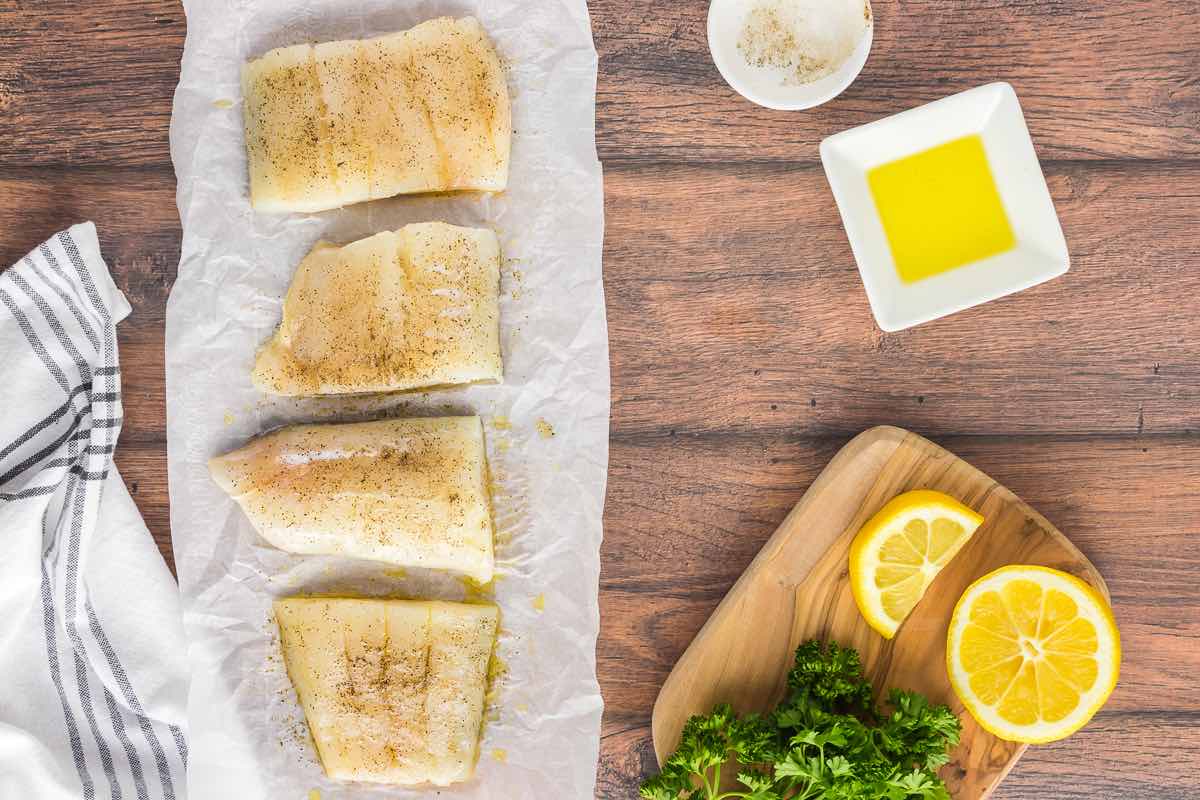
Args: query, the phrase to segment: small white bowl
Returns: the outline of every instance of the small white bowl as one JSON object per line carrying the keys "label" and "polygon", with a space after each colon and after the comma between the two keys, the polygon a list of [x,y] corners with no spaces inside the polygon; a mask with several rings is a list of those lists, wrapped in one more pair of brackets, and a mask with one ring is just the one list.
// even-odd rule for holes
{"label": "small white bowl", "polygon": [[[1001,82],[978,87],[826,138],[820,145],[821,159],[830,184],[877,324],[886,332],[904,329],[1034,286],[1069,271],[1067,245],[1016,95],[1011,85]],[[867,173],[875,167],[972,134],[980,134],[993,178],[1017,243],[1011,250],[910,283],[900,280],[889,243],[869,187]]]}
{"label": "small white bowl", "polygon": [[[759,105],[776,110],[802,110],[821,105],[842,93],[858,76],[866,63],[872,46],[874,21],[873,12],[856,48],[835,72],[812,82],[795,85],[782,85],[777,74],[771,71],[750,66],[738,53],[736,41],[748,9],[754,0],[711,0],[707,18],[707,37],[712,58],[722,76],[730,86],[745,98]],[[869,0],[864,0],[866,7],[870,9]]]}

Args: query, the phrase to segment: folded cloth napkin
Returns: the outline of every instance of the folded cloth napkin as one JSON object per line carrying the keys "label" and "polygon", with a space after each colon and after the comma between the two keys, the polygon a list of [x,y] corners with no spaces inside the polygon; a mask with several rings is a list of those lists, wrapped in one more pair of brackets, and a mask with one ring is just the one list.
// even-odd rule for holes
{"label": "folded cloth napkin", "polygon": [[0,558],[0,798],[49,800],[88,798],[180,799],[185,795],[187,661],[177,587],[111,459],[123,419],[115,326],[131,309],[113,282],[101,255],[94,225],[85,223],[58,234],[0,275],[0,533],[5,551]]}

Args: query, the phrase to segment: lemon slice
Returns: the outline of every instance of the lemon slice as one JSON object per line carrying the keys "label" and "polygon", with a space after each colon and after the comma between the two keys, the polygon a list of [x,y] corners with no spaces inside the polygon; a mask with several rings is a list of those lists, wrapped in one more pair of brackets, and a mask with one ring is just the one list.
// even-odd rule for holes
{"label": "lemon slice", "polygon": [[947,643],[947,666],[952,687],[981,727],[1004,740],[1041,744],[1064,738],[1085,725],[1110,696],[1118,678],[1120,658],[1119,635],[1111,610],[1101,595],[1089,585],[1067,573],[1039,566],[1004,566],[969,586],[958,602],[951,621]]}
{"label": "lemon slice", "polygon": [[851,546],[849,561],[849,573],[853,595],[862,615],[873,628],[886,638],[891,639],[900,625],[920,600],[941,569],[952,559],[983,521],[983,517],[954,498],[937,491],[919,490],[905,493],[892,499],[862,527]]}

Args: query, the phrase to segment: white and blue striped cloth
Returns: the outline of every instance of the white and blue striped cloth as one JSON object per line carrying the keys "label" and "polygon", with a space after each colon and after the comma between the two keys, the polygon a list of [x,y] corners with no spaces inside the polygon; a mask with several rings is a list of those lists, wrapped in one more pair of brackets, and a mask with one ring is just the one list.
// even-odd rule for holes
{"label": "white and blue striped cloth", "polygon": [[101,256],[94,226],[86,222],[56,235],[0,275],[0,603],[0,798],[16,800],[104,799],[181,800],[185,796],[187,662],[177,588],[111,459],[122,425],[121,383],[115,327],[131,310],[113,281]]}

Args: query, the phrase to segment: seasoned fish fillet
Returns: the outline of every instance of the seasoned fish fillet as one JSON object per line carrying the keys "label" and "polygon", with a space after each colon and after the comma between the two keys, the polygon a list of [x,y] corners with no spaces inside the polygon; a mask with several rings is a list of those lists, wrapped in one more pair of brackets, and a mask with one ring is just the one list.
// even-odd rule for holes
{"label": "seasoned fish fillet", "polygon": [[483,584],[491,580],[494,571],[493,534],[482,426],[478,416],[379,420],[362,423],[289,426],[257,438],[240,449],[209,461],[210,472],[215,481],[238,502],[257,531],[273,546],[297,554],[338,554],[402,566],[455,570]]}
{"label": "seasoned fish fillet", "polygon": [[273,50],[243,66],[242,81],[251,201],[256,210],[271,212],[312,212],[405,193],[470,190],[501,191],[507,186],[511,139],[511,108],[503,68],[486,32],[474,17],[441,17],[404,31],[372,39],[294,45]]}
{"label": "seasoned fish fillet", "polygon": [[431,386],[502,380],[502,368],[499,337],[499,245],[493,231],[422,222],[375,235],[342,247],[320,241],[299,265],[284,303],[282,321],[273,338],[259,351],[251,378],[263,392],[281,395],[303,395],[408,390]]}
{"label": "seasoned fish fillet", "polygon": [[286,667],[302,707],[325,772],[330,778],[403,785],[429,783],[444,786],[471,778],[476,763],[489,664],[498,624],[498,609],[493,605],[348,598],[287,598],[273,604]]}
{"label": "seasoned fish fillet", "polygon": [[247,147],[249,156],[251,197],[253,206],[268,211],[306,210],[310,211],[337,207],[340,203],[324,116],[321,111],[321,89],[314,66],[311,45],[273,50],[244,67],[242,76]]}

